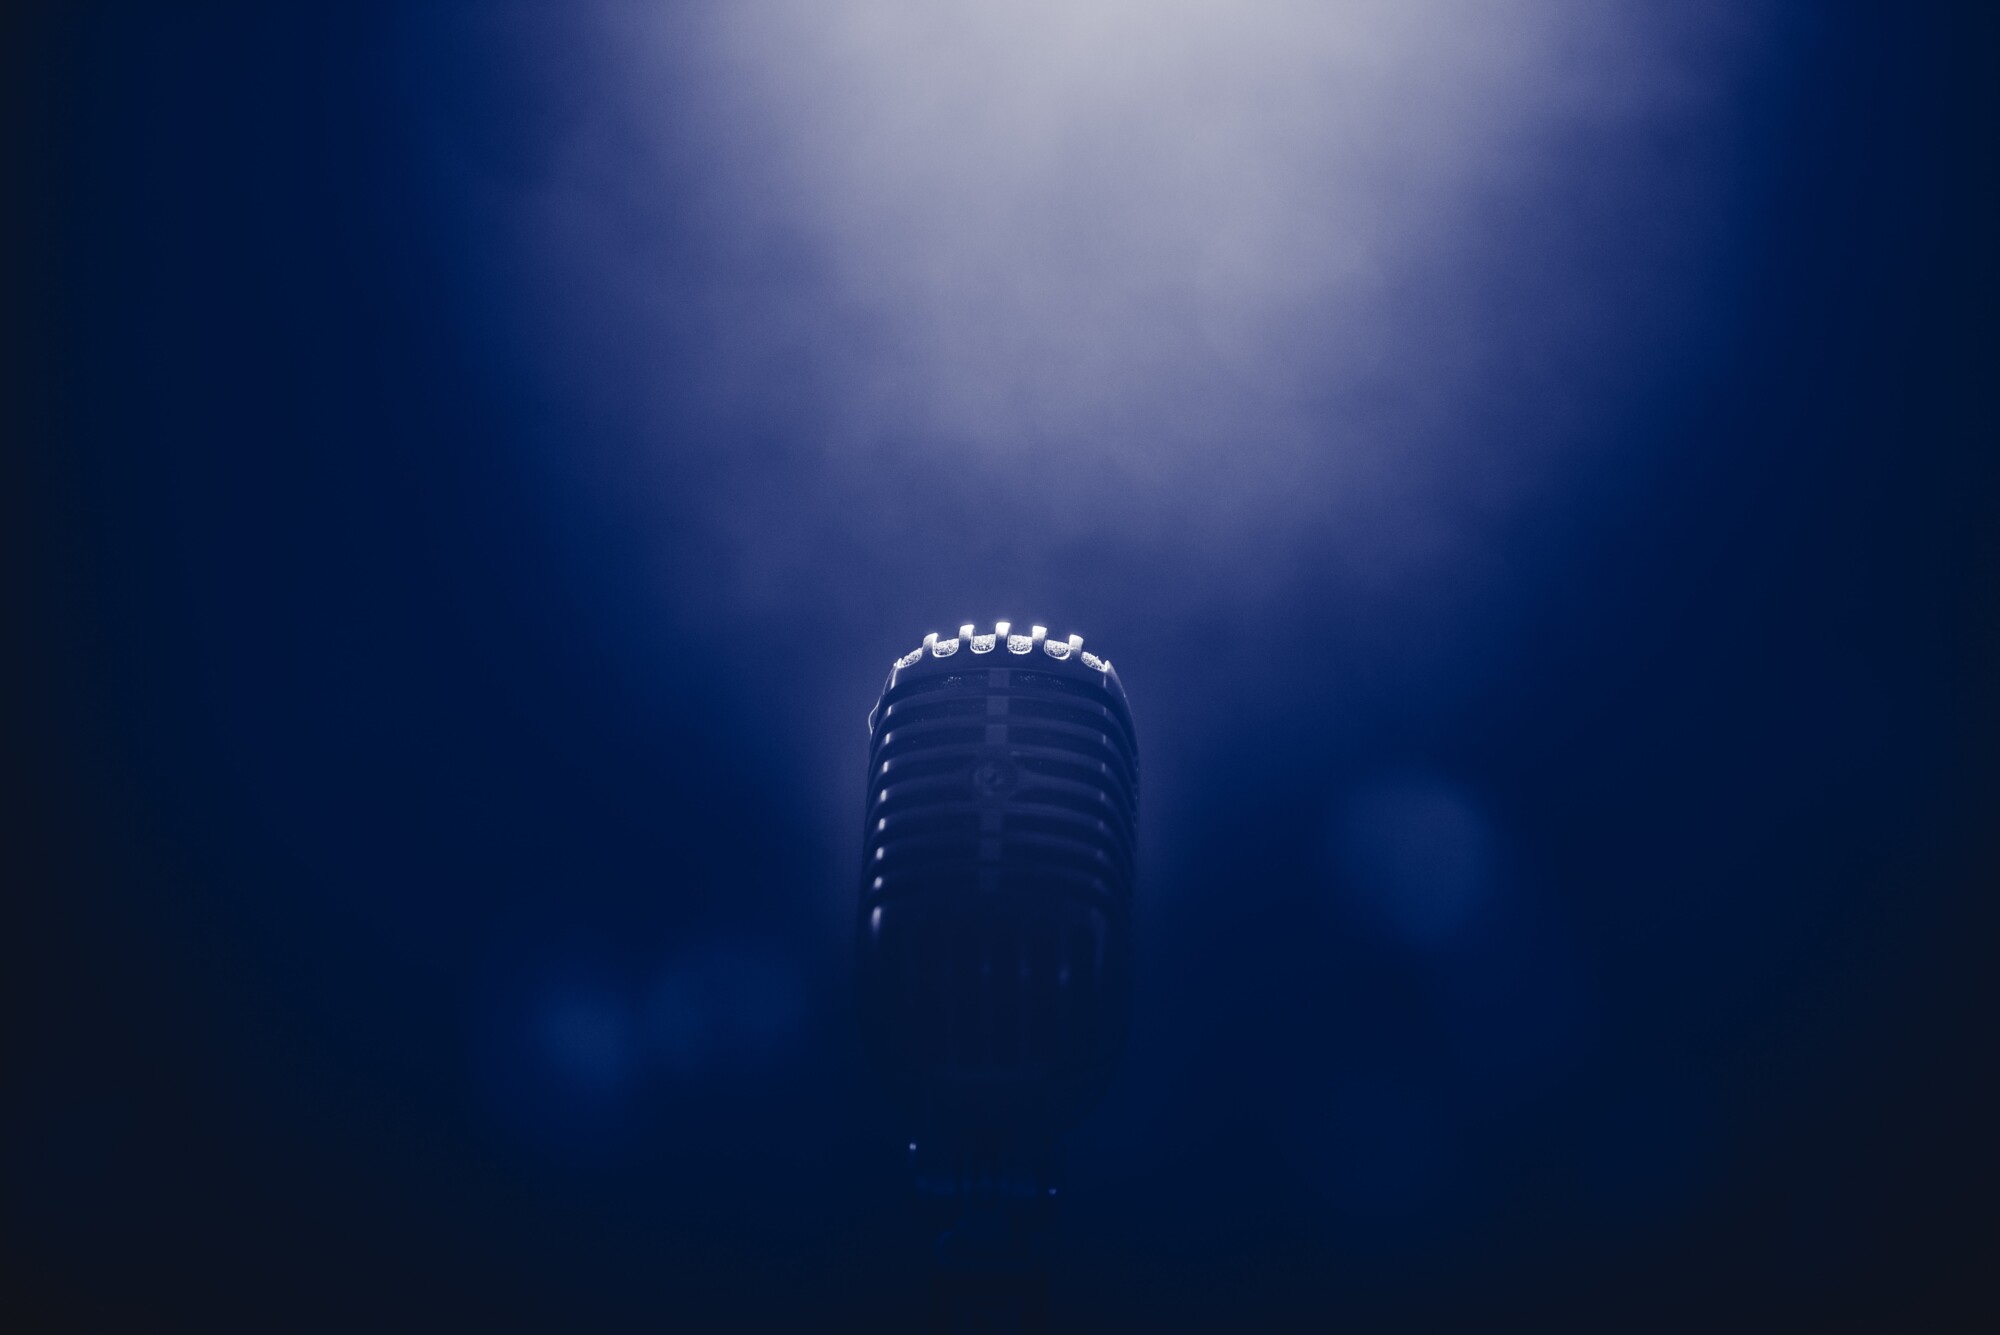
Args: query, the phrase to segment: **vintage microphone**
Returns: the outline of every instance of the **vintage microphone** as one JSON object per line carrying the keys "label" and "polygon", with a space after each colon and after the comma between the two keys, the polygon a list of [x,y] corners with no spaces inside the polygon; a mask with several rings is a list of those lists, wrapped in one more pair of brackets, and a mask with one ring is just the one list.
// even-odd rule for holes
{"label": "vintage microphone", "polygon": [[859,932],[859,1006],[865,1047],[916,1129],[911,1152],[918,1193],[940,1225],[938,1306],[947,1323],[984,1330],[1038,1325],[1045,1304],[1037,1239],[1055,1199],[1055,1138],[1091,1109],[1108,1082],[1128,1028],[1138,755],[1126,695],[1110,663],[1082,650],[1082,638],[1049,639],[1041,626],[1022,636],[1002,621],[987,635],[966,624],[952,640],[933,635],[896,662],[872,714]]}

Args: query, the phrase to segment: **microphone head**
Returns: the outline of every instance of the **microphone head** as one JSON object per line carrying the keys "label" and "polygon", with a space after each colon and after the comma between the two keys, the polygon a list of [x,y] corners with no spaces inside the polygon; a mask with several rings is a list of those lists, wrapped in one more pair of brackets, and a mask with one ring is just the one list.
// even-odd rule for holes
{"label": "microphone head", "polygon": [[1003,621],[990,633],[932,637],[896,662],[869,721],[871,734],[861,895],[858,974],[864,1042],[895,1093],[933,1123],[973,1132],[1058,1132],[1088,1112],[1107,1084],[1128,1027],[1138,754],[1126,694],[1109,662],[1083,651],[1081,638],[1050,639],[1040,626],[1020,635]]}

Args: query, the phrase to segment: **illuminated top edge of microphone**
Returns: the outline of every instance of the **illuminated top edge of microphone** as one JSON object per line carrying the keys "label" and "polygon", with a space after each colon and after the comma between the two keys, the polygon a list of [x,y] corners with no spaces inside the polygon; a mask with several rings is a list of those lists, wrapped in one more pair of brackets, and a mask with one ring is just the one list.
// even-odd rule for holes
{"label": "illuminated top edge of microphone", "polygon": [[1052,1135],[1085,1115],[1108,1083],[1129,1023],[1131,912],[1135,872],[1139,753],[1124,687],[1108,661],[1084,650],[1081,637],[1051,638],[1040,625],[1021,635],[1001,621],[988,633],[965,624],[950,640],[934,634],[896,661],[869,721],[871,734],[860,902],[858,983],[864,1041],[891,1088],[927,1128],[1033,1137]]}

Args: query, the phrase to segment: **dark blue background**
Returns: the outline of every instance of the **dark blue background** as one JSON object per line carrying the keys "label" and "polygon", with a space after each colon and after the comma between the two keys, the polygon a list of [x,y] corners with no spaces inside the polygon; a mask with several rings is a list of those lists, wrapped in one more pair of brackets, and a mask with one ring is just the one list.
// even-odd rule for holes
{"label": "dark blue background", "polygon": [[[820,1327],[907,1320],[921,1280],[898,1167],[902,1129],[858,1070],[846,976],[866,710],[889,662],[926,632],[999,616],[1082,630],[1120,665],[1148,749],[1137,1032],[1114,1093],[1073,1139],[1054,1290],[1068,1328],[1938,1328],[1994,1307],[1995,642],[1994,41],[1983,6],[1794,6],[1763,69],[1695,142],[1568,144],[1591,188],[1523,194],[1476,223],[1506,272],[1544,275],[1482,294],[1533,325],[1543,294],[1655,252],[1663,201],[1707,173],[1737,181],[1717,261],[1619,288],[1635,319],[1672,304],[1684,364],[1581,388],[1527,380],[1463,436],[1496,462],[1581,392],[1592,437],[1631,445],[1569,465],[1559,497],[1481,518],[1477,598],[1363,597],[1337,565],[1356,548],[1253,526],[1184,559],[1164,520],[1035,532],[1029,475],[996,537],[895,522],[960,503],[949,464],[849,478],[818,452],[811,363],[755,411],[717,420],[702,387],[729,365],[733,282],[752,271],[767,307],[817,301],[812,247],[744,242],[755,171],[688,150],[627,219],[651,237],[652,281],[706,314],[620,361],[626,332],[506,279],[505,223],[476,182],[536,174],[583,111],[599,53],[560,11],[338,6],[18,7],[6,21],[8,752],[4,1303],[66,1326],[211,1329]],[[1121,493],[1084,465],[1049,482],[1116,520]],[[777,547],[780,575],[743,594],[746,550]],[[600,387],[520,371],[582,359]]]}

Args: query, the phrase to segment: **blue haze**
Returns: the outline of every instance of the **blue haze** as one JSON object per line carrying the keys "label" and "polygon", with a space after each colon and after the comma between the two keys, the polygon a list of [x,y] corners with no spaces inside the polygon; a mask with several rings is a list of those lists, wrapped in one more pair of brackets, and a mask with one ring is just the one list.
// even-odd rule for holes
{"label": "blue haze", "polygon": [[966,621],[1040,622],[1114,659],[1134,701],[1144,766],[1137,1026],[1118,1083],[1072,1140],[1053,1279],[1059,1329],[1944,1328],[1991,1304],[1995,833],[1993,20],[1978,6],[1520,0],[823,4],[31,6],[9,22],[6,141],[21,227],[9,250],[13,828],[10,1093],[1,1114],[8,1297],[51,1325],[225,1329],[905,1328],[920,1309],[922,1243],[900,1197],[902,1128],[860,1070],[847,993],[867,711],[893,657]]}

